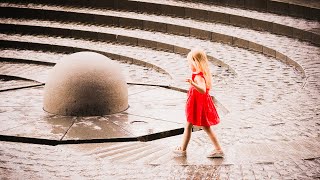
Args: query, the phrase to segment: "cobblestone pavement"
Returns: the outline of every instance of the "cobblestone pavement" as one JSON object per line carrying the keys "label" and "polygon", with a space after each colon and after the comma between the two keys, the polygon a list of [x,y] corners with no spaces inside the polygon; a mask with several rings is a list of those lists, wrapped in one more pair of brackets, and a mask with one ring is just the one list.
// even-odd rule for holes
{"label": "cobblestone pavement", "polygon": [[[215,42],[189,37],[140,30],[115,27],[103,27],[87,24],[2,18],[0,23],[17,24],[72,29],[86,31],[93,31],[114,34],[166,43],[190,49],[197,46],[206,50],[210,56],[214,57],[228,65],[235,73],[230,72],[226,67],[209,64],[213,72],[214,87],[212,93],[230,112],[226,114],[221,113],[221,123],[213,128],[217,134],[226,155],[224,159],[209,159],[204,156],[212,148],[209,140],[202,131],[193,132],[187,157],[177,157],[171,153],[173,148],[181,143],[181,135],[147,142],[128,142],[50,146],[0,141],[0,179],[46,179],[50,178],[63,179],[194,179],[320,179],[320,113],[320,48],[311,44],[284,36],[227,25],[144,13],[29,4],[23,5],[1,3],[0,6],[24,7],[117,16],[167,23],[203,29],[245,39],[279,51],[303,67],[304,72],[298,71],[296,66],[259,53]],[[126,62],[120,62],[128,81],[135,83],[153,83],[158,82],[164,85],[171,85],[185,89],[189,88],[182,80],[190,74],[184,56],[178,54],[142,47],[106,42],[97,42],[80,39],[34,35],[6,34],[1,33],[0,40],[16,41],[82,48],[118,54],[153,64],[164,70],[168,74],[159,72],[154,69]],[[28,130],[41,134],[42,130],[31,127],[43,123],[38,120],[46,117],[41,108],[42,87],[24,89],[1,92],[0,113],[1,126],[0,133],[20,127],[30,127],[18,133],[24,134]],[[164,91],[159,87],[150,87],[140,88],[131,84],[128,92],[137,95],[129,101],[132,106],[126,113],[137,118],[171,121],[177,124],[184,122],[183,113],[183,99],[181,94],[171,89]],[[0,49],[0,58],[12,58],[12,61],[0,61],[0,74],[19,77],[44,82],[51,66],[37,63],[42,62],[55,63],[66,54],[47,51],[20,50],[18,46],[16,49]],[[247,10],[171,0],[165,1],[152,0],[151,2],[203,9],[261,19],[307,30],[318,28],[320,22]],[[0,90],[4,89],[31,85],[33,81],[21,80],[7,80],[0,78]],[[61,126],[61,131],[53,132],[54,138],[59,138],[66,126]],[[28,119],[28,123],[18,122],[11,119]],[[13,59],[21,59],[26,61],[17,62]],[[148,112],[142,109],[153,109]]]}
{"label": "cobblestone pavement", "polygon": [[[29,178],[34,179],[42,179],[51,178],[58,179],[62,178],[67,179],[76,179],[80,178],[91,179],[106,179],[110,178],[123,179],[205,179],[239,179],[240,176],[244,179],[316,179],[320,177],[320,158],[313,158],[302,160],[295,158],[283,161],[265,162],[251,164],[253,163],[222,164],[220,160],[211,160],[205,159],[198,154],[199,157],[191,157],[199,163],[185,163],[190,159],[178,157],[171,157],[169,162],[168,154],[153,159],[156,163],[143,164],[139,163],[118,162],[116,163],[112,160],[104,159],[99,161],[91,155],[84,155],[79,152],[79,148],[83,150],[88,149],[87,145],[80,145],[83,147],[67,146],[48,146],[5,142],[1,142],[1,155],[0,172],[3,177],[11,179]],[[126,150],[119,145],[113,145],[114,150],[104,154],[110,158],[116,159],[119,155],[119,150],[115,150],[115,147],[130,154],[131,150],[132,156],[126,156],[128,159],[136,154],[132,149],[139,150],[144,150],[138,147],[140,143],[130,144],[131,149]],[[100,146],[100,153],[103,145],[89,145],[89,147]],[[166,149],[167,153],[170,150]]]}

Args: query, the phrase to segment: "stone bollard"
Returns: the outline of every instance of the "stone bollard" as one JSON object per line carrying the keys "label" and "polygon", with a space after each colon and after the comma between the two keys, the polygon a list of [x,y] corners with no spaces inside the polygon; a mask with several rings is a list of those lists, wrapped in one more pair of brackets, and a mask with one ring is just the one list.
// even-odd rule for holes
{"label": "stone bollard", "polygon": [[78,52],[64,57],[55,65],[49,74],[44,90],[44,94],[43,109],[47,112],[60,115],[81,116],[86,116],[107,115],[123,111],[128,108],[128,88],[124,77],[118,64],[103,55],[93,52]]}

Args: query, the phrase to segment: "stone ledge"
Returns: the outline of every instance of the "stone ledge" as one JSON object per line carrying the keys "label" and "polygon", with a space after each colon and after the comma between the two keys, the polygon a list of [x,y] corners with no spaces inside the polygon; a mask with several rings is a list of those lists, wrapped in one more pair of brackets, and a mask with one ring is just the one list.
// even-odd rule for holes
{"label": "stone ledge", "polygon": [[252,27],[252,19],[247,17],[238,16],[234,15],[230,15],[230,24],[241,27],[245,27],[250,28]]}
{"label": "stone ledge", "polygon": [[207,21],[212,22],[216,22],[221,23],[230,24],[230,15],[228,14],[222,13],[220,12],[208,11],[208,17]]}
{"label": "stone ledge", "polygon": [[248,49],[249,47],[249,41],[239,38],[233,38],[233,45],[234,45],[241,48]]}
{"label": "stone ledge", "polygon": [[263,46],[263,54],[264,54],[268,55],[272,57],[276,57],[276,51],[270,48]]}
{"label": "stone ledge", "polygon": [[250,49],[254,51],[262,53],[263,51],[263,46],[259,44],[253,42],[249,42],[249,49]]}
{"label": "stone ledge", "polygon": [[256,30],[260,30],[265,31],[272,32],[273,28],[272,24],[274,23],[265,21],[262,20],[252,19],[252,28]]}
{"label": "stone ledge", "polygon": [[220,42],[227,44],[230,44],[230,46],[233,42],[233,37],[231,36],[226,35],[213,32],[212,31],[212,36],[211,40],[213,41]]}
{"label": "stone ledge", "polygon": [[179,26],[180,25],[167,24],[167,32],[170,33],[180,35],[189,36],[190,34],[190,29],[189,27]]}
{"label": "stone ledge", "polygon": [[197,38],[205,40],[211,39],[211,34],[213,34],[209,31],[202,30],[193,28],[190,28],[190,35]]}
{"label": "stone ledge", "polygon": [[273,24],[273,33],[282,35],[286,35],[290,37],[293,37],[293,28],[291,27],[286,26],[274,23]]}

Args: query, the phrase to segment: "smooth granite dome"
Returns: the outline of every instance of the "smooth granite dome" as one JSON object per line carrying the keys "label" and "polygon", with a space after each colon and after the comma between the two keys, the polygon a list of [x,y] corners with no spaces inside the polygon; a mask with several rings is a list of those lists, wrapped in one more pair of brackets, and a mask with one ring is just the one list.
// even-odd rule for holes
{"label": "smooth granite dome", "polygon": [[92,52],[78,52],[64,57],[54,66],[49,75],[44,89],[44,110],[51,113],[62,115],[85,116],[103,115],[115,113],[123,111],[128,108],[128,88],[124,77],[121,72],[120,66],[116,63],[103,55]]}

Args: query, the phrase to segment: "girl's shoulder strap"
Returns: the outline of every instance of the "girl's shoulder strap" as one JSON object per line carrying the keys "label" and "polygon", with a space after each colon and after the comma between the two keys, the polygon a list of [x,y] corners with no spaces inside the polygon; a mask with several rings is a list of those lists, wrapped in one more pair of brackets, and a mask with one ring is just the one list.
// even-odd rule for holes
{"label": "girl's shoulder strap", "polygon": [[197,72],[199,73],[193,73],[192,76],[192,80],[194,80],[194,78],[198,75],[205,79],[204,74],[201,72]]}

